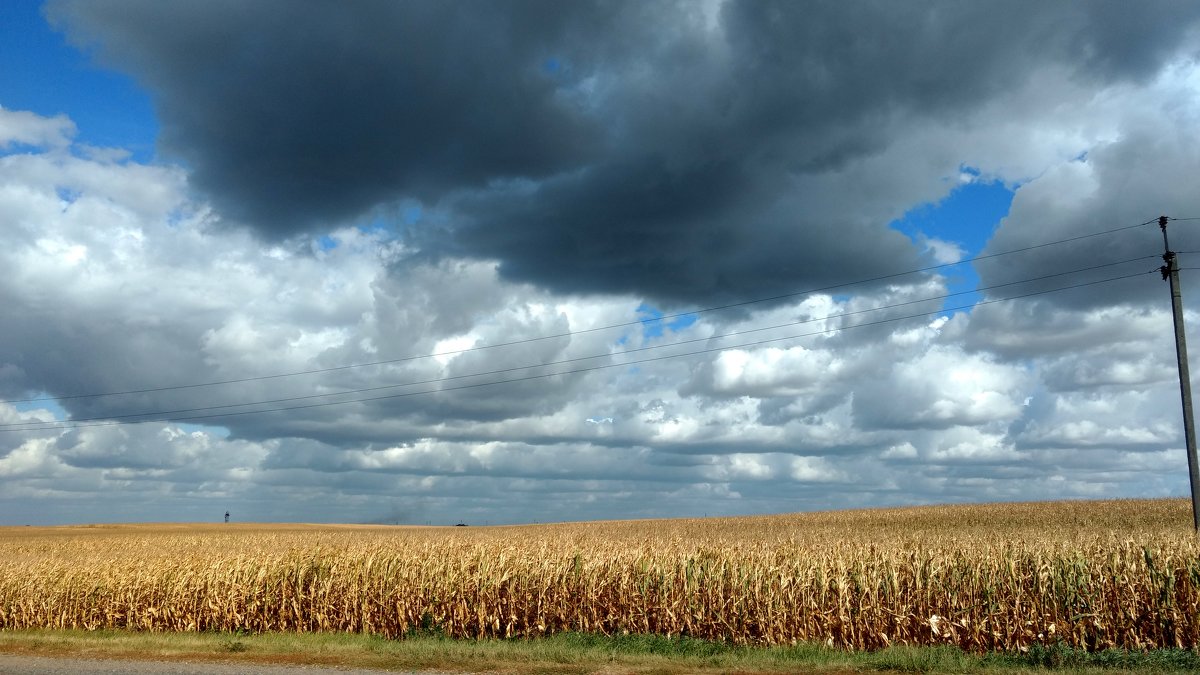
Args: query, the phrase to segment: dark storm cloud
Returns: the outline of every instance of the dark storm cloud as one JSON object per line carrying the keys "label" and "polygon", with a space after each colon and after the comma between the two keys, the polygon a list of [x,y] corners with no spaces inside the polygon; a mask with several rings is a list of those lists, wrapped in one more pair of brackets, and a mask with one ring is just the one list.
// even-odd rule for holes
{"label": "dark storm cloud", "polygon": [[[0,287],[0,299],[13,315],[23,318],[4,326],[0,361],[22,364],[19,368],[7,368],[0,375],[0,397],[21,398],[32,392],[48,391],[58,396],[74,396],[97,391],[117,391],[131,388],[129,374],[150,371],[162,381],[186,381],[208,371],[200,355],[191,347],[198,342],[202,328],[184,323],[173,324],[145,321],[138,325],[139,318],[114,316],[111,306],[103,306],[67,307],[31,301],[9,288]],[[64,401],[78,417],[113,415],[153,404],[153,397],[128,397],[112,398],[81,398]],[[90,353],[105,355],[100,359],[79,359],[79,345],[86,345]]]}
{"label": "dark storm cloud", "polygon": [[796,291],[797,285],[875,276],[881,258],[860,256],[860,242],[872,240],[876,252],[885,252],[889,272],[917,266],[917,257],[905,236],[854,217],[816,223],[798,217],[805,205],[782,197],[783,189],[763,190],[764,181],[747,175],[748,169],[730,162],[673,171],[659,158],[634,158],[543,182],[532,195],[521,195],[502,190],[474,193],[454,203],[454,210],[462,215],[451,241],[423,239],[424,248],[460,255],[483,255],[500,260],[500,272],[509,279],[539,283],[564,292],[644,293],[665,301],[705,299],[709,302]]}
{"label": "dark storm cloud", "polygon": [[[63,2],[49,11],[80,42],[98,44],[102,60],[132,73],[153,91],[163,127],[162,147],[189,163],[195,183],[227,214],[273,239],[316,230],[412,199],[437,216],[412,225],[408,236],[428,254],[497,259],[505,277],[570,292],[639,292],[661,301],[718,301],[862,276],[882,267],[918,267],[917,252],[885,224],[912,204],[884,203],[859,181],[858,162],[878,155],[915,118],[953,123],[1028,80],[1039,68],[1062,66],[1076,79],[1105,83],[1151,77],[1180,46],[1200,13],[1196,3],[729,2],[711,26],[697,3],[425,2]],[[811,183],[831,171],[843,176],[833,191]]]}
{"label": "dark storm cloud", "polygon": [[568,13],[560,2],[522,4],[364,1],[348,4],[317,2],[259,2],[165,3],[161,2],[54,3],[50,19],[64,22],[84,45],[98,40],[103,60],[132,72],[153,91],[163,127],[162,145],[191,164],[194,179],[230,216],[246,219],[273,237],[324,225],[400,195],[424,197],[510,175],[541,176],[574,166],[584,158],[596,133],[590,121],[556,96],[556,82],[547,65],[556,55],[554,41],[568,39],[595,19],[579,8]]}

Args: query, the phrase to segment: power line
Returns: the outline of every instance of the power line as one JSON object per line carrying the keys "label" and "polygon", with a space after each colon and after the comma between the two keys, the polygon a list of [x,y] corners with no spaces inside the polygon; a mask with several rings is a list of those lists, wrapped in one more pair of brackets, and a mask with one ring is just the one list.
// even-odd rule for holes
{"label": "power line", "polygon": [[[251,406],[259,406],[356,394],[408,387],[414,387],[420,384],[432,384],[488,375],[499,375],[520,370],[582,362],[586,360],[615,357],[634,353],[651,351],[715,340],[720,340],[729,337],[785,328],[837,318],[845,318],[866,313],[886,310],[964,295],[1051,279],[1151,259],[1155,259],[1159,256],[1144,256],[1077,269],[1040,276],[962,291],[875,307],[838,313],[823,317],[809,318],[757,328],[738,330],[727,333],[677,341],[670,344],[631,348],[618,353],[591,354],[592,356],[563,359],[545,363],[523,365],[462,375],[439,377],[424,380],[353,389],[349,389],[321,394],[309,394],[284,398],[242,402],[238,404],[228,404],[120,414],[73,419],[71,422],[94,422],[101,419],[130,419],[140,417],[158,417],[184,413],[209,411]],[[35,423],[12,422],[0,424],[0,429],[27,424],[43,424]]]}
{"label": "power line", "polygon": [[656,322],[665,322],[675,319],[790,298],[912,275],[1076,241],[1133,229],[1157,222],[1157,218],[1145,222],[1010,250],[976,256],[951,263],[947,263],[795,292],[609,325],[462,349],[369,362],[283,373],[186,384],[116,391],[4,400],[0,398],[0,402],[8,404],[67,400],[191,389],[291,377],[392,364],[530,343],[534,342]]}
{"label": "power line", "polygon": [[[1150,259],[1155,259],[1159,256],[1145,256],[1107,263],[1015,281],[930,297],[814,318],[679,341],[667,344],[628,349],[616,354],[610,353],[591,355],[538,364],[532,364],[467,374],[318,394],[201,407],[100,416],[71,420],[76,422],[170,415],[193,412],[279,403],[385,390],[504,373],[622,355],[714,340],[840,318],[938,300],[1059,277]],[[34,423],[15,422],[11,423],[0,423],[0,428]]]}
{"label": "power line", "polygon": [[[1003,298],[981,301],[977,303],[867,322],[850,326],[835,327],[813,332],[687,352],[560,371],[487,382],[467,384],[436,389],[361,398],[344,401],[323,402],[258,410],[238,411],[173,418],[171,422],[183,422],[327,407],[432,394],[570,375],[728,350],[744,348],[861,328],[967,309],[975,307],[1031,297],[1129,279],[1160,272],[1155,270],[1114,277]],[[19,431],[68,430],[101,426],[113,426],[151,422],[156,420],[133,420],[94,422],[78,424],[65,420],[59,423],[29,422],[47,426],[16,428],[0,428],[0,433]],[[479,373],[471,375],[445,379],[460,379],[466,377],[480,377],[491,373]],[[1028,283],[1034,279],[1014,283]],[[519,368],[542,367],[555,364]]]}

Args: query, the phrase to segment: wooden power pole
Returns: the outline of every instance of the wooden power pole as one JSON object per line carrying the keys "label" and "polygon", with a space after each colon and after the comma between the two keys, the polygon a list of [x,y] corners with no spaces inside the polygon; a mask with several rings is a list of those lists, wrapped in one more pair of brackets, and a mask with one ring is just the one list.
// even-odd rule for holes
{"label": "wooden power pole", "polygon": [[1165,264],[1161,269],[1164,280],[1169,280],[1171,295],[1178,368],[1184,421],[1184,429],[1189,471],[1194,528],[1200,534],[1200,469],[1197,458],[1196,436],[1194,422],[1184,320],[1179,278],[1179,270],[1177,256],[1169,247],[1166,228],[1169,218],[1161,215],[1159,222],[1163,237],[1165,251],[1163,257]]}

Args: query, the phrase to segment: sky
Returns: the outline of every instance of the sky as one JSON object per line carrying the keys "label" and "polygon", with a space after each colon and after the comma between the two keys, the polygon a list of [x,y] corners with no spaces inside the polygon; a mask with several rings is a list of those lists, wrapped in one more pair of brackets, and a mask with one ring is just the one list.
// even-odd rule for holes
{"label": "sky", "polygon": [[0,4],[0,510],[0,525],[173,521],[303,522],[482,524],[772,513],[935,503],[1186,496],[1188,485],[1168,288],[1161,276],[1161,215],[1179,259],[1190,341],[1200,317],[1200,4],[1188,1],[806,2],[290,1],[15,0]]}

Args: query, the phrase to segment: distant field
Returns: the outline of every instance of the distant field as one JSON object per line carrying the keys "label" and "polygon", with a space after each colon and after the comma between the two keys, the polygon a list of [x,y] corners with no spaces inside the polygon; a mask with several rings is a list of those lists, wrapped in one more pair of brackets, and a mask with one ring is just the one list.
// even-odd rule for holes
{"label": "distant field", "polygon": [[751,645],[811,642],[852,649],[947,644],[975,651],[1020,649],[1040,642],[1088,649],[1200,646],[1200,542],[1192,532],[1189,505],[1184,499],[951,506],[735,518],[615,522],[482,528],[223,524],[0,528],[0,628],[121,628],[156,631],[350,631],[396,637],[433,634],[470,638],[532,636],[569,631],[682,635]]}

